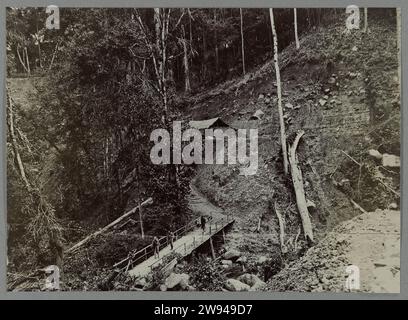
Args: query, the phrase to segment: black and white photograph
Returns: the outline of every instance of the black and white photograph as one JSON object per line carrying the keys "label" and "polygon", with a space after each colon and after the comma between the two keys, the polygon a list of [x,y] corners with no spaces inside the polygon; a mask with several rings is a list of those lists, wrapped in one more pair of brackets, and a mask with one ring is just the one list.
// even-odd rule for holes
{"label": "black and white photograph", "polygon": [[400,243],[401,9],[349,6],[334,8],[234,8],[62,7],[51,5],[44,7],[6,7],[5,125],[7,160],[7,292],[125,291],[130,292],[273,292],[400,293]]}

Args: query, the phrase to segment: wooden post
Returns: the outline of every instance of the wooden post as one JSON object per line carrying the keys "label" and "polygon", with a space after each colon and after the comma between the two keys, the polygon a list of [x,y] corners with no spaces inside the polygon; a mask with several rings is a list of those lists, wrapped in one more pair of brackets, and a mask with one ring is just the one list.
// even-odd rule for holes
{"label": "wooden post", "polygon": [[214,245],[213,247],[212,237],[210,237],[210,244],[211,248],[212,258],[215,260],[216,257],[215,256]]}
{"label": "wooden post", "polygon": [[141,235],[142,239],[144,239],[144,230],[143,226],[142,213],[142,207],[139,203],[139,217],[140,221]]}

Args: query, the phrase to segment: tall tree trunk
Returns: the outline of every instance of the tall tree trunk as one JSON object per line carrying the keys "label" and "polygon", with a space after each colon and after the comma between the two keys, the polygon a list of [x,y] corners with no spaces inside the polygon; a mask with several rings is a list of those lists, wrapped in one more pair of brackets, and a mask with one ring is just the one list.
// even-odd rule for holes
{"label": "tall tree trunk", "polygon": [[364,28],[363,32],[366,33],[368,29],[368,9],[366,6],[364,9]]}
{"label": "tall tree trunk", "polygon": [[29,59],[28,54],[27,47],[24,47],[24,51],[26,59],[28,74],[29,76],[31,73]]}
{"label": "tall tree trunk", "polygon": [[243,15],[242,8],[240,8],[240,22],[241,40],[241,46],[242,60],[242,64],[243,74],[245,75],[246,72],[245,67],[245,60],[244,43],[243,26]]}
{"label": "tall tree trunk", "polygon": [[42,61],[41,46],[39,40],[38,41],[38,48],[39,62],[39,66],[42,70]]}
{"label": "tall tree trunk", "polygon": [[271,7],[269,10],[271,23],[271,27],[273,36],[274,48],[274,59],[276,78],[277,87],[278,103],[278,108],[280,123],[280,130],[282,150],[284,172],[286,176],[288,173],[288,160],[286,140],[285,125],[283,116],[282,99],[282,95],[281,82],[279,65],[278,58],[278,41],[275,26],[273,13],[273,9]]}
{"label": "tall tree trunk", "polygon": [[183,60],[184,64],[184,69],[185,87],[185,92],[190,92],[191,90],[190,84],[189,67],[188,55],[185,31],[184,26],[182,26],[183,42],[183,46],[184,56]]}
{"label": "tall tree trunk", "polygon": [[297,15],[297,10],[298,9],[294,8],[294,25],[295,35],[296,49],[299,49],[300,47],[300,45],[298,36],[298,32]]}
{"label": "tall tree trunk", "polygon": [[192,20],[191,13],[190,9],[186,9],[188,10],[189,18],[189,31],[190,47],[190,63],[192,63],[193,51],[193,37],[192,24]]}
{"label": "tall tree trunk", "polygon": [[219,70],[219,57],[218,40],[218,35],[216,23],[217,22],[217,18],[216,11],[218,9],[214,9],[214,17],[215,29],[214,33],[215,41],[215,55],[216,71],[218,74]]}
{"label": "tall tree trunk", "polygon": [[18,58],[25,71],[28,73],[28,70],[26,66],[24,61],[25,59],[25,52],[23,48],[23,57],[21,57],[18,47],[17,46],[16,50]]}

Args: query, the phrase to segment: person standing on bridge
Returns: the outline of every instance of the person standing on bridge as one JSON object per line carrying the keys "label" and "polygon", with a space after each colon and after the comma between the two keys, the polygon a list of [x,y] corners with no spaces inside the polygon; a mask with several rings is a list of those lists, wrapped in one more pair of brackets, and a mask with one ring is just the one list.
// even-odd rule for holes
{"label": "person standing on bridge", "polygon": [[203,231],[203,235],[205,232],[206,220],[205,216],[201,216],[201,227]]}
{"label": "person standing on bridge", "polygon": [[169,245],[170,243],[171,250],[175,249],[174,248],[174,239],[175,237],[173,232],[169,230],[168,235],[167,233],[167,238]]}
{"label": "person standing on bridge", "polygon": [[153,240],[152,245],[154,252],[154,256],[156,259],[156,255],[158,259],[159,257],[159,250],[160,244],[159,240],[156,235]]}

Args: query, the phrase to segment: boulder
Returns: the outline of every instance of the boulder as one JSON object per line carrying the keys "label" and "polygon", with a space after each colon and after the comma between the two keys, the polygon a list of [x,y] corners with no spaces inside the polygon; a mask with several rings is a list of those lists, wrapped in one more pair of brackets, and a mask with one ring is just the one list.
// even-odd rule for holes
{"label": "boulder", "polygon": [[389,207],[389,208],[394,210],[398,209],[398,204],[394,202],[390,204]]}
{"label": "boulder", "polygon": [[229,266],[232,266],[233,262],[230,260],[221,260],[221,264]]}
{"label": "boulder", "polygon": [[250,286],[238,280],[234,279],[228,279],[225,284],[225,287],[230,291],[248,291],[250,290]]}
{"label": "boulder", "polygon": [[393,155],[384,153],[382,156],[382,165],[385,167],[400,167],[400,157],[398,156]]}
{"label": "boulder", "polygon": [[239,258],[241,256],[241,252],[237,250],[233,249],[231,249],[224,253],[223,258],[226,260],[233,260]]}
{"label": "boulder", "polygon": [[165,283],[164,283],[168,290],[169,289],[173,289],[178,286],[183,287],[181,288],[188,286],[189,276],[189,275],[184,273],[180,274],[175,273],[171,273],[165,280]]}
{"label": "boulder", "polygon": [[370,149],[368,152],[370,156],[371,156],[377,159],[381,160],[383,156],[380,152],[374,149]]}
{"label": "boulder", "polygon": [[160,284],[160,291],[167,291],[167,289],[166,285],[162,284],[161,286]]}
{"label": "boulder", "polygon": [[247,273],[238,277],[238,280],[250,286],[251,288],[251,290],[257,290],[263,287],[266,283],[260,279],[260,278],[255,275]]}

